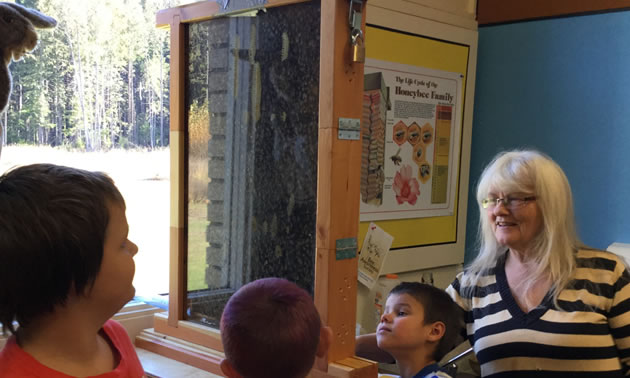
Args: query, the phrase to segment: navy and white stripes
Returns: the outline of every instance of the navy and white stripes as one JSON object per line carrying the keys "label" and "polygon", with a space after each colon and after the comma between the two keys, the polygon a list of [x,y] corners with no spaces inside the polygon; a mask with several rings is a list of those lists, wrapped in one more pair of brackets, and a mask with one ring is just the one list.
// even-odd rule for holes
{"label": "navy and white stripes", "polygon": [[495,378],[508,377],[623,377],[630,369],[630,276],[622,260],[612,253],[590,250],[579,250],[576,257],[577,267],[569,284],[559,295],[558,304],[561,309],[556,309],[549,296],[544,298],[540,306],[527,313],[522,311],[511,294],[504,271],[504,257],[497,262],[496,268],[491,269],[472,287],[460,287],[463,272],[459,274],[447,291],[466,312],[466,331],[481,366],[482,376]]}

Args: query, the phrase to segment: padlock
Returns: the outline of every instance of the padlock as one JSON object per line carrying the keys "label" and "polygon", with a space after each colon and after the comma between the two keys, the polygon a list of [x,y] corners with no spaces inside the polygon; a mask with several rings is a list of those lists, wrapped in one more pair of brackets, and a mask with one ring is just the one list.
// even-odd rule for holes
{"label": "padlock", "polygon": [[352,63],[365,63],[365,47],[363,41],[362,33],[360,29],[354,29],[352,35]]}

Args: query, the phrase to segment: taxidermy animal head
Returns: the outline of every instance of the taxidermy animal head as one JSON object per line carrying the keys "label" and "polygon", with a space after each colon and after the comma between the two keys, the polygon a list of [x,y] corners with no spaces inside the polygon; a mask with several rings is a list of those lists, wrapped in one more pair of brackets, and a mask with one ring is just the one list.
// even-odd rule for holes
{"label": "taxidermy animal head", "polygon": [[11,90],[11,76],[8,67],[12,60],[17,61],[21,59],[25,53],[31,51],[36,47],[38,38],[35,28],[50,28],[55,26],[57,22],[54,18],[45,15],[36,10],[30,9],[14,3],[0,2],[0,51],[3,61],[0,67],[0,114],[4,111],[8,103]]}

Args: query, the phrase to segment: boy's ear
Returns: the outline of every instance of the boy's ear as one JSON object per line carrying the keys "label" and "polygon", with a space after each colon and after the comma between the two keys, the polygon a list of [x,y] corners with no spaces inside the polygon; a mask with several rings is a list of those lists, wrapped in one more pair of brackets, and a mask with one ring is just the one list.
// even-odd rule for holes
{"label": "boy's ear", "polygon": [[444,323],[440,321],[435,321],[437,322],[432,323],[428,337],[427,337],[429,341],[438,341],[444,336],[446,327]]}
{"label": "boy's ear", "polygon": [[231,378],[242,378],[240,374],[236,371],[232,365],[227,359],[223,359],[220,363],[220,367],[222,372],[224,373],[226,377]]}
{"label": "boy's ear", "polygon": [[333,334],[332,329],[328,326],[323,326],[320,330],[320,337],[318,346],[316,356],[321,358],[325,356],[332,342],[333,338]]}

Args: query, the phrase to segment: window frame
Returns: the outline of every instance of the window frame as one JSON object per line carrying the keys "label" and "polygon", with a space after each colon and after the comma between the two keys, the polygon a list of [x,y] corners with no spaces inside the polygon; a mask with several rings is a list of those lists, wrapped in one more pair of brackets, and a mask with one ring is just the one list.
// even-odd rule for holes
{"label": "window frame", "polygon": [[[333,342],[326,357],[316,360],[316,374],[324,372],[337,376],[377,376],[377,367],[375,363],[354,356],[357,289],[357,250],[352,258],[336,254],[336,240],[358,237],[361,148],[361,140],[342,140],[338,138],[338,121],[340,117],[360,119],[362,114],[363,65],[350,62],[350,33],[348,18],[350,2],[346,0],[323,0],[321,4],[320,69],[318,142],[318,170],[314,298],[323,323],[333,328]],[[207,20],[220,15],[219,3],[206,1],[160,11],[156,16],[157,27],[170,28],[171,58],[170,97],[171,205],[169,281],[169,315],[155,314],[153,327],[157,332],[208,348],[217,352],[204,355],[148,337],[138,337],[135,342],[138,346],[193,365],[217,374],[222,374],[219,367],[223,351],[219,331],[186,320],[187,280],[186,252],[187,236],[187,173],[185,85],[187,68],[186,53],[188,23]],[[268,0],[263,8],[288,5],[310,0]],[[365,29],[365,15],[361,26]]]}

